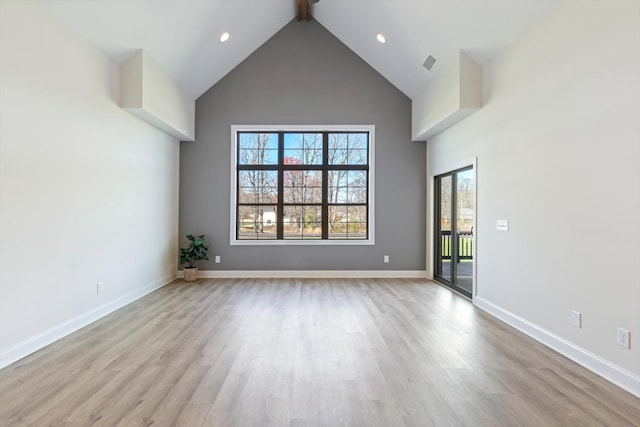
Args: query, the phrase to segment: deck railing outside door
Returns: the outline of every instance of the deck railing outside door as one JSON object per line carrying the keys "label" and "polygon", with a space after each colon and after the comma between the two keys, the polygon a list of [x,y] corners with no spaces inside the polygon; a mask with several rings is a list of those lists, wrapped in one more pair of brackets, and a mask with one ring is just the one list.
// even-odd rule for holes
{"label": "deck railing outside door", "polygon": [[[458,246],[457,263],[461,260],[472,260],[473,248],[473,231],[457,232]],[[442,254],[442,259],[452,259],[452,251],[451,230],[441,230]]]}

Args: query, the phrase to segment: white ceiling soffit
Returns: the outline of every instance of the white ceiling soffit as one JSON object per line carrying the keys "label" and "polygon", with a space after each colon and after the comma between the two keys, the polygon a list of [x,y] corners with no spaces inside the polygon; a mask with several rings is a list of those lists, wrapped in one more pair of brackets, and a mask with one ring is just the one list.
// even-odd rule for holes
{"label": "white ceiling soffit", "polygon": [[[296,1],[290,0],[36,0],[77,33],[118,62],[128,59],[139,49],[143,49],[192,97],[200,96],[296,16]],[[521,34],[535,25],[559,0],[321,0],[313,6],[312,15],[325,27],[409,97],[418,95],[441,65],[453,59],[460,48],[480,63],[484,63]],[[422,65],[430,53],[438,60],[429,72]],[[219,43],[219,37],[226,30],[232,35],[227,43]],[[376,41],[376,33],[384,33],[388,42],[383,45]]]}
{"label": "white ceiling soffit", "polygon": [[[433,74],[437,73],[439,66],[453,60],[461,49],[481,65],[485,63],[522,34],[534,27],[560,0],[322,0],[314,6],[313,15],[318,21],[409,97],[413,98],[421,92]],[[429,54],[438,59],[431,71],[427,71],[423,65]],[[384,45],[376,41],[376,33],[383,33],[387,39]]]}

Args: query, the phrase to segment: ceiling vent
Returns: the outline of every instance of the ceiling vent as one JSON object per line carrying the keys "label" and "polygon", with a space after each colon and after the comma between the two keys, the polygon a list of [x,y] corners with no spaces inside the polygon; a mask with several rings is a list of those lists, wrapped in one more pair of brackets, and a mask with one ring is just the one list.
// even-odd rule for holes
{"label": "ceiling vent", "polygon": [[426,59],[423,65],[425,69],[426,68],[429,72],[431,70],[436,61],[436,57],[435,59],[432,55],[429,55]]}

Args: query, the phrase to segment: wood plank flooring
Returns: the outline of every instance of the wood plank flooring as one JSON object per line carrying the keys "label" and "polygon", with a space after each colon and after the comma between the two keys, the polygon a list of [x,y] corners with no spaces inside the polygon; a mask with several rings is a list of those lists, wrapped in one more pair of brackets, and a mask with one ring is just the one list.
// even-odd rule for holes
{"label": "wood plank flooring", "polygon": [[640,400],[475,308],[471,303],[440,286],[424,280],[396,279],[200,279],[195,285],[177,281],[0,371],[0,426],[303,426],[640,426]]}

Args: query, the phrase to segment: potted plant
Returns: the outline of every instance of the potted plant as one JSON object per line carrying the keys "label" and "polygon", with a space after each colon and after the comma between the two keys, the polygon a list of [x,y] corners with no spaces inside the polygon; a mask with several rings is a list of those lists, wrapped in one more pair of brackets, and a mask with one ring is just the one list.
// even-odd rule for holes
{"label": "potted plant", "polygon": [[187,248],[180,248],[180,264],[184,264],[183,270],[184,274],[184,280],[189,282],[197,280],[198,267],[194,265],[196,261],[205,260],[209,259],[207,255],[208,247],[205,243],[205,235],[201,235],[196,237],[190,234],[186,236],[190,243]]}

